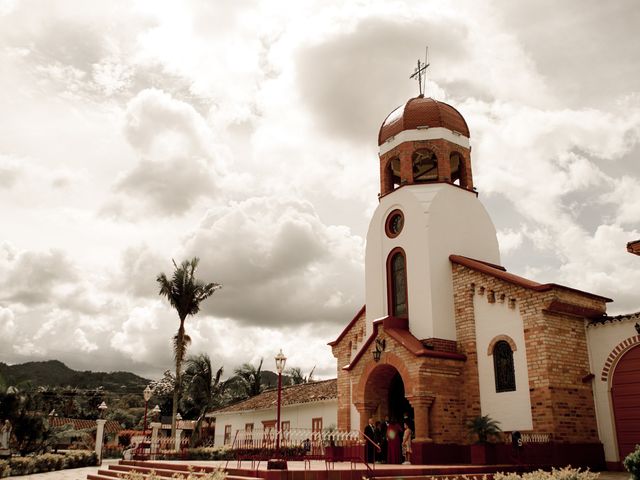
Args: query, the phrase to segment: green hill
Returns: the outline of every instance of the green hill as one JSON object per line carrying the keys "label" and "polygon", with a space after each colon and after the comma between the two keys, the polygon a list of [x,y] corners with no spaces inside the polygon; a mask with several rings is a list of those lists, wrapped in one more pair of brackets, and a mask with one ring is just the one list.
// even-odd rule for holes
{"label": "green hill", "polygon": [[124,393],[128,392],[135,393],[141,392],[150,381],[129,372],[103,372],[77,371],[70,368],[60,361],[53,360],[38,362],[30,362],[14,365],[10,365],[0,362],[0,378],[3,378],[6,385],[20,385],[30,384],[35,387],[41,386],[58,387],[73,387],[81,389],[93,389],[101,387],[110,392]]}

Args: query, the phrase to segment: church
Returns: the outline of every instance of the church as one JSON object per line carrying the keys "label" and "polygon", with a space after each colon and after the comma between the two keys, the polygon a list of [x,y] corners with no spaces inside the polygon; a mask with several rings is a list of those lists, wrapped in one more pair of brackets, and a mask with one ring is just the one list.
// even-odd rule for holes
{"label": "church", "polygon": [[[479,198],[473,177],[469,127],[462,114],[448,104],[420,95],[389,113],[378,132],[380,185],[379,203],[371,219],[366,240],[365,267],[365,304],[330,345],[337,362],[337,379],[320,385],[287,387],[281,425],[285,436],[297,428],[319,433],[328,427],[345,432],[363,432],[369,418],[401,420],[406,414],[414,421],[413,463],[469,463],[472,442],[466,422],[481,415],[498,421],[508,442],[513,432],[521,434],[525,462],[615,469],[640,440],[640,314],[607,317],[606,308],[609,298],[563,285],[533,281],[508,272],[502,265],[495,227]],[[232,445],[232,431],[251,437],[255,425],[262,425],[266,433],[275,427],[273,391],[211,414],[226,434],[215,443]],[[493,462],[511,463],[513,446],[502,443]],[[630,242],[629,252],[640,255],[640,242]]]}
{"label": "church", "polygon": [[[542,284],[510,273],[501,265],[495,226],[479,199],[473,178],[469,128],[464,118],[453,106],[419,95],[392,111],[383,122],[378,135],[380,179],[379,204],[370,222],[366,243],[365,268],[366,303],[336,339],[329,344],[337,361],[337,429],[364,429],[369,417],[402,419],[406,413],[415,421],[414,459],[419,462],[464,459],[463,447],[472,441],[465,423],[481,414],[499,422],[503,432],[517,432],[565,464],[597,459],[613,468],[640,442],[640,340],[637,316],[606,317],[606,304],[613,301],[598,294],[552,283]],[[617,375],[622,386],[612,393],[615,366],[626,357],[626,374]]]}

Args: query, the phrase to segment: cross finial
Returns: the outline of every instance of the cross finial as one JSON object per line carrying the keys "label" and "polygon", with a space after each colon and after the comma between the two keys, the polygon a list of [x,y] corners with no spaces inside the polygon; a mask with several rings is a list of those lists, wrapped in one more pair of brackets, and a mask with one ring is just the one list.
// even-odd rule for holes
{"label": "cross finial", "polygon": [[425,55],[425,59],[424,63],[419,59],[418,59],[416,68],[413,73],[410,77],[410,79],[417,79],[419,87],[419,93],[421,97],[425,95],[426,89],[426,71],[429,66],[428,59],[428,47],[427,45]]}

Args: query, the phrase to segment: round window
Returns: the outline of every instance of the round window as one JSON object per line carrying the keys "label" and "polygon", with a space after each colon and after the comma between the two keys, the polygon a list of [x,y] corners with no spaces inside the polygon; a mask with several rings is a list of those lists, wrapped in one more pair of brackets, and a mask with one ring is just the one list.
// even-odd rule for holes
{"label": "round window", "polygon": [[385,228],[387,236],[392,238],[398,236],[401,232],[403,228],[404,224],[404,218],[403,213],[399,210],[393,210],[388,216],[386,222]]}

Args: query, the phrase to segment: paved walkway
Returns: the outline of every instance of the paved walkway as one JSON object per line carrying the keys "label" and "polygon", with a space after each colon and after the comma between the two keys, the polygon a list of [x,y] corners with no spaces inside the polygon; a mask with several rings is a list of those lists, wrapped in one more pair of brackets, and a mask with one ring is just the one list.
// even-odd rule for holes
{"label": "paved walkway", "polygon": [[[107,469],[109,464],[118,464],[118,459],[109,459],[103,461],[102,467],[90,467],[64,470],[9,478],[25,480],[86,480],[88,474],[95,473],[100,469]],[[627,472],[601,472],[599,480],[629,480],[631,475]],[[189,461],[173,461],[167,463],[185,463],[195,465],[215,465],[224,466],[225,462]],[[289,462],[289,470],[304,470],[303,462]],[[336,465],[337,469],[349,469],[351,465],[347,462],[338,462]],[[324,470],[325,466],[323,461],[321,464],[314,468],[320,469]],[[235,462],[229,462],[229,468],[236,468]],[[395,467],[403,467],[401,464]],[[300,465],[293,465],[299,463]]]}

